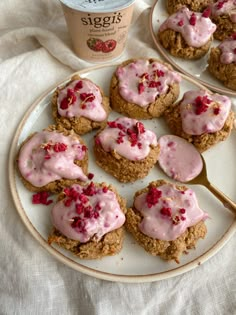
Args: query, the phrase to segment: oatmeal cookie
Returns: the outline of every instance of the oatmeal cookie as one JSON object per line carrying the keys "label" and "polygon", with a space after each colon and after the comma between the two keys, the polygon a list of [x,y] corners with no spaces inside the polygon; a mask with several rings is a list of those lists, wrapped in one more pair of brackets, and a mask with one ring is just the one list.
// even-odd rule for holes
{"label": "oatmeal cookie", "polygon": [[213,0],[167,0],[166,3],[167,12],[171,15],[172,14],[176,12],[181,8],[184,6],[185,6],[190,10],[196,12],[201,12],[208,7],[208,5],[214,2]]}
{"label": "oatmeal cookie", "polygon": [[235,52],[236,48],[236,35],[223,41],[221,44],[214,48],[211,48],[210,54],[208,60],[208,69],[210,73],[224,84],[228,88],[236,91],[236,56]]}
{"label": "oatmeal cookie", "polygon": [[81,135],[86,133],[94,129],[100,128],[106,124],[107,118],[110,111],[109,98],[105,96],[103,90],[90,80],[76,75],[71,78],[71,79],[65,86],[59,87],[54,92],[52,99],[52,114],[56,123],[61,125],[68,130],[73,129],[77,133]]}
{"label": "oatmeal cookie", "polygon": [[196,244],[200,238],[204,238],[207,232],[206,226],[204,222],[208,215],[199,207],[195,193],[190,189],[184,186],[176,185],[167,182],[163,180],[158,180],[151,183],[145,188],[135,193],[133,207],[127,209],[125,227],[132,235],[140,246],[141,246],[149,253],[154,256],[159,256],[165,260],[174,260],[178,262],[181,255],[190,249],[195,248]]}
{"label": "oatmeal cookie", "polygon": [[59,196],[59,200],[52,210],[52,219],[54,227],[48,238],[49,245],[53,243],[68,250],[81,259],[96,259],[119,253],[123,245],[124,231],[123,225],[125,221],[126,206],[126,202],[111,185],[108,186],[104,183],[98,184],[91,183],[86,186],[74,185],[66,189]]}
{"label": "oatmeal cookie", "polygon": [[123,117],[114,121],[108,122],[108,126],[96,135],[94,143],[94,151],[96,162],[101,168],[116,178],[121,182],[133,182],[146,176],[157,161],[159,152],[159,147],[156,136],[152,131],[146,129],[142,123],[134,119]]}
{"label": "oatmeal cookie", "polygon": [[233,0],[220,0],[215,3],[210,5],[211,14],[211,18],[212,22],[216,24],[217,28],[215,32],[214,33],[214,38],[218,40],[222,41],[226,39],[230,36],[236,33],[236,23],[235,16],[236,6],[236,2]]}
{"label": "oatmeal cookie", "polygon": [[31,135],[21,144],[16,160],[16,164],[21,180],[28,190],[36,192],[46,191],[56,193],[61,191],[64,187],[75,183],[87,181],[88,157],[87,148],[80,136],[71,131],[65,129],[60,126],[50,125],[49,127],[40,132],[37,132]]}
{"label": "oatmeal cookie", "polygon": [[166,19],[161,25],[158,32],[157,36],[160,43],[171,55],[185,59],[198,59],[204,56],[208,51],[211,45],[214,36],[212,36],[216,29],[216,25],[212,23],[208,15],[210,14],[193,12],[184,7]]}
{"label": "oatmeal cookie", "polygon": [[181,79],[180,75],[172,70],[171,66],[168,65],[155,59],[141,59],[133,59],[123,62],[116,70],[111,79],[110,92],[111,105],[112,109],[126,116],[137,119],[149,119],[155,117],[160,117],[168,107],[172,105],[178,97],[179,93],[179,83]]}
{"label": "oatmeal cookie", "polygon": [[220,95],[216,93],[215,94],[202,90],[198,90],[194,91],[189,91],[185,93],[181,101],[177,103],[170,111],[166,112],[165,119],[172,133],[185,139],[191,143],[201,152],[203,152],[219,142],[225,140],[230,134],[233,127],[234,119],[234,114],[231,110],[231,100],[226,96]]}

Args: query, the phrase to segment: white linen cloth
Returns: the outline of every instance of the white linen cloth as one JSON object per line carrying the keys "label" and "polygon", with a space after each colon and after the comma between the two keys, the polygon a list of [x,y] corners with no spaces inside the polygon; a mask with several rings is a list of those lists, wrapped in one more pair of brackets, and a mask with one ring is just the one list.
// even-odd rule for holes
{"label": "white linen cloth", "polygon": [[[73,72],[92,65],[80,59],[73,53],[64,18],[59,1],[55,0],[39,0],[35,1],[27,0],[6,0],[0,2],[0,107],[1,111],[0,120],[0,155],[1,169],[0,198],[1,202],[0,211],[0,314],[76,314],[87,315],[100,314],[104,315],[129,314],[163,314],[212,314],[216,315],[229,314],[236,314],[236,235],[213,257],[198,268],[177,277],[157,282],[140,284],[114,283],[93,278],[71,269],[59,262],[45,251],[34,239],[23,224],[16,210],[11,197],[8,180],[8,153],[14,133],[24,114],[34,100],[49,88]],[[150,0],[136,0],[134,18],[125,52],[120,60],[124,60],[130,57],[141,56],[160,57],[155,48],[149,31],[148,20],[150,9],[154,1]]]}

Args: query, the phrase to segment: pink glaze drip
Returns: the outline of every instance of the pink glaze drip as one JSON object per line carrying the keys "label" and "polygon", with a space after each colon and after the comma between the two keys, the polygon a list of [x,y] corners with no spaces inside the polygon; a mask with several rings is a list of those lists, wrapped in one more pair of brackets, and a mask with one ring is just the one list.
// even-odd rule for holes
{"label": "pink glaze drip", "polygon": [[[91,120],[100,122],[106,119],[107,115],[102,105],[102,97],[101,93],[99,89],[95,84],[88,80],[76,80],[71,83],[66,87],[64,89],[60,90],[57,102],[58,110],[59,115],[61,116],[70,118],[75,117],[85,117]],[[66,109],[62,109],[61,106],[62,101],[67,97],[67,93],[68,89],[71,89],[76,97],[76,101],[72,104]],[[83,93],[91,93],[95,96],[94,100],[90,101],[86,101],[82,100],[80,96]],[[77,89],[75,88],[78,82],[82,82],[82,88]]]}
{"label": "pink glaze drip", "polygon": [[231,38],[225,40],[218,46],[221,51],[221,54],[220,59],[221,63],[225,64],[236,63],[236,37],[235,39]]}
{"label": "pink glaze drip", "polygon": [[[189,46],[198,48],[202,46],[208,42],[211,38],[212,34],[216,31],[216,25],[211,22],[210,18],[202,16],[202,13],[199,13],[191,11],[186,7],[183,7],[176,13],[167,18],[164,22],[160,27],[159,31],[161,32],[167,29],[171,29],[177,32],[181,33],[186,42]],[[192,14],[194,17],[195,23],[190,24]]]}
{"label": "pink glaze drip", "polygon": [[[231,101],[229,97],[215,93],[216,94],[211,94],[206,91],[202,90],[198,90],[194,91],[192,90],[185,93],[181,102],[180,106],[180,110],[182,122],[182,128],[185,133],[192,135],[200,135],[204,133],[213,133],[221,130],[229,114],[231,107]],[[209,104],[205,104],[207,110],[196,115],[197,106],[196,105],[196,100],[199,96],[201,98],[206,96],[209,101]]]}
{"label": "pink glaze drip", "polygon": [[119,82],[119,92],[123,99],[127,101],[138,105],[144,107],[154,102],[159,95],[166,93],[170,85],[178,83],[182,80],[179,74],[175,72],[170,70],[164,65],[160,63],[156,62],[149,63],[149,60],[140,59],[123,67],[119,67],[116,72]]}
{"label": "pink glaze drip", "polygon": [[159,138],[158,142],[160,146],[160,154],[158,160],[160,166],[165,173],[170,177],[181,182],[185,182],[189,181],[197,176],[201,172],[203,165],[201,157],[198,151],[194,146],[184,139],[177,136],[171,135],[165,135]]}
{"label": "pink glaze drip", "polygon": [[156,189],[161,192],[161,196],[155,205],[150,206],[147,202],[147,193],[144,193],[136,197],[134,204],[135,208],[144,216],[139,226],[142,233],[155,239],[169,241],[174,240],[186,231],[187,228],[194,225],[200,221],[208,218],[208,215],[200,209],[195,193],[190,189],[185,190],[187,191],[181,192],[174,187],[168,184],[164,184]]}
{"label": "pink glaze drip", "polygon": [[234,0],[220,0],[210,5],[211,13],[213,17],[216,16],[225,15],[229,15],[232,22],[235,23],[236,23],[236,11],[235,13],[236,7],[236,1]]}
{"label": "pink glaze drip", "polygon": [[[86,188],[79,185],[70,186],[78,193],[78,198],[72,201],[69,206],[65,206],[64,200],[58,202],[52,209],[52,221],[54,226],[64,235],[71,239],[80,241],[82,244],[92,239],[99,241],[103,235],[120,227],[125,223],[125,216],[121,209],[116,196],[115,193],[108,189],[104,192],[102,188],[95,188],[95,192],[92,196],[88,196],[82,189]],[[79,199],[84,200],[83,202],[83,206],[85,210],[78,214],[78,210],[76,209],[76,205],[81,205],[82,203]],[[74,219],[76,218],[82,221],[83,226],[73,226]],[[90,215],[86,215],[86,207],[91,209]],[[91,215],[95,212],[98,215]]]}
{"label": "pink glaze drip", "polygon": [[[77,138],[72,136],[65,136],[58,132],[51,132],[43,131],[37,133],[28,141],[21,148],[18,161],[18,165],[20,172],[25,179],[33,185],[37,187],[41,187],[53,181],[64,178],[69,179],[78,179],[83,181],[87,181],[87,177],[83,172],[81,168],[74,163],[74,160],[83,160],[85,153],[83,149],[85,146],[81,144]],[[62,143],[67,146],[66,151],[56,152],[51,148],[45,151],[44,146],[49,143],[52,146],[57,143]]]}
{"label": "pink glaze drip", "polygon": [[[95,141],[98,141],[102,147],[106,152],[116,151],[120,155],[130,160],[134,161],[141,160],[147,157],[150,151],[150,146],[157,147],[157,139],[155,133],[150,130],[147,130],[144,128],[143,132],[137,131],[137,125],[141,124],[142,126],[144,125],[137,120],[125,117],[121,117],[112,122],[110,122],[118,126],[114,128],[107,126],[98,136]],[[134,141],[132,141],[132,135],[128,134],[131,129],[136,135]]]}

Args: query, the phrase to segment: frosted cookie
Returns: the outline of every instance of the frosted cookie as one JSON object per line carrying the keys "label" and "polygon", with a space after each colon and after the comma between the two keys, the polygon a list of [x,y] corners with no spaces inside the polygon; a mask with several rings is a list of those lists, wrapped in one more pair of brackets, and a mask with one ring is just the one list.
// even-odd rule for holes
{"label": "frosted cookie", "polygon": [[211,14],[211,18],[212,22],[216,24],[217,28],[215,32],[214,33],[214,38],[222,41],[230,36],[234,33],[236,32],[236,1],[234,0],[220,0],[215,3],[210,5]]}
{"label": "frosted cookie", "polygon": [[198,150],[190,143],[186,140],[180,137],[173,135],[165,135],[158,138],[158,143],[160,146],[160,153],[158,159],[158,163],[160,167],[164,172],[168,176],[178,181],[183,182],[187,182],[193,179],[199,175],[203,167],[203,162]]}
{"label": "frosted cookie", "polygon": [[89,79],[82,78],[75,74],[65,86],[57,88],[53,95],[52,102],[52,111],[53,117],[56,123],[61,125],[68,130],[73,129],[77,133],[81,135],[86,133],[94,129],[102,127],[106,122],[110,110],[109,103],[109,99],[104,94],[101,88],[99,87]]}
{"label": "frosted cookie", "polygon": [[216,25],[210,20],[209,16],[210,12],[206,10],[202,13],[199,13],[191,11],[188,8],[184,7],[169,17],[162,23],[158,31],[157,36],[159,40],[161,45],[173,56],[182,58],[187,59],[198,59],[204,56],[208,51],[210,47],[212,42],[213,36],[212,36],[216,29]]}
{"label": "frosted cookie", "polygon": [[165,260],[174,260],[179,263],[179,257],[189,249],[195,248],[197,242],[200,238],[204,238],[207,232],[206,226],[204,222],[208,215],[200,208],[194,191],[184,186],[174,185],[163,180],[159,180],[151,183],[147,187],[135,193],[134,200],[132,208],[127,208],[126,221],[125,225],[127,229],[133,236],[140,246],[141,246],[149,253],[155,256],[159,256]]}
{"label": "frosted cookie", "polygon": [[166,121],[172,133],[185,139],[191,143],[201,152],[202,152],[221,141],[223,141],[229,136],[233,126],[234,118],[234,114],[231,110],[231,101],[229,97],[215,93],[214,95],[204,90],[192,90],[185,93],[181,101],[176,104],[171,111],[168,111],[165,116]]}
{"label": "frosted cookie", "polygon": [[206,10],[207,6],[213,2],[215,1],[211,0],[167,0],[166,3],[167,12],[170,14],[172,14],[176,12],[181,8],[184,6],[185,6],[190,10],[196,12],[202,12],[205,8]]}
{"label": "frosted cookie", "polygon": [[83,182],[87,180],[88,155],[86,146],[83,140],[76,134],[72,131],[61,129],[57,130],[55,126],[51,125],[46,129],[40,132],[37,132],[27,138],[21,146],[17,158],[17,166],[19,173],[24,185],[31,191],[38,192],[42,191],[59,192],[66,186],[79,182]]}
{"label": "frosted cookie", "polygon": [[211,48],[211,50],[208,61],[208,69],[211,74],[219,80],[227,87],[233,90],[236,90],[236,32],[235,35],[223,41],[221,44],[214,48]]}
{"label": "frosted cookie", "polygon": [[121,182],[133,182],[146,176],[157,161],[159,152],[159,147],[157,143],[157,139],[155,133],[150,130],[147,130],[142,123],[134,119],[122,117],[108,123],[107,127],[98,133],[95,138],[94,151],[96,162],[101,168],[116,178]]}
{"label": "frosted cookie", "polygon": [[112,186],[106,186],[105,183],[95,185],[92,181],[89,185],[83,186],[75,184],[65,189],[59,196],[59,200],[52,209],[51,216],[54,228],[48,239],[49,244],[54,243],[70,251],[81,259],[94,259],[109,255],[115,255],[121,250],[124,236],[123,225],[125,221],[126,205],[125,201],[116,191]]}
{"label": "frosted cookie", "polygon": [[138,119],[147,119],[161,116],[168,107],[178,98],[179,92],[179,85],[181,78],[177,72],[173,71],[171,67],[154,59],[132,59],[124,62],[118,67],[112,77],[110,88],[110,97],[112,109],[126,116]]}

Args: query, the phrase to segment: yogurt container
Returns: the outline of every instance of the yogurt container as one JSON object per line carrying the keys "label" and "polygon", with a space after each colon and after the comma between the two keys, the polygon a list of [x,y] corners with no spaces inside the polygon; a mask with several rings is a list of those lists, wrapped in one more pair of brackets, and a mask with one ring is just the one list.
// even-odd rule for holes
{"label": "yogurt container", "polygon": [[116,58],[121,55],[124,50],[128,32],[132,17],[135,0],[60,0],[63,10],[75,53],[82,59],[92,62],[105,62]]}

